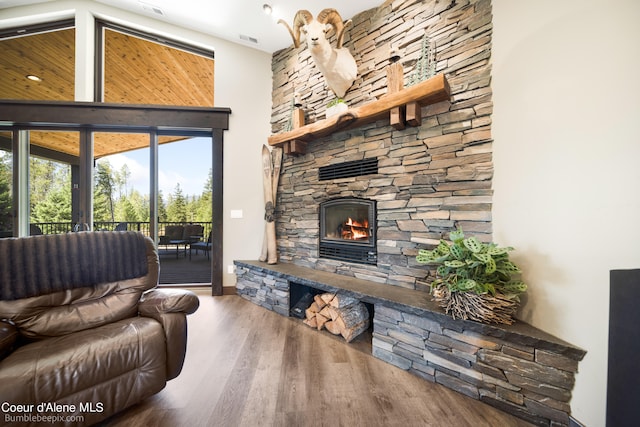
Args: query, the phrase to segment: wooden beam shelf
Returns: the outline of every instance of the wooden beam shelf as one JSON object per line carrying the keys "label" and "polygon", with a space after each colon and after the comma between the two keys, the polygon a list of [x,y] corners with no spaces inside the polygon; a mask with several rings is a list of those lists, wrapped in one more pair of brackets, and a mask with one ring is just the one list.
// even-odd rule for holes
{"label": "wooden beam shelf", "polygon": [[[397,107],[404,108],[408,104],[414,104],[410,110],[415,112],[416,108],[446,100],[450,98],[450,87],[443,73],[412,86],[384,95],[378,100],[348,110],[344,113],[316,122],[296,128],[290,131],[273,135],[268,138],[268,143],[273,146],[297,144],[305,147],[305,143],[331,134],[335,132],[359,126],[383,118],[393,109]],[[415,126],[420,124],[419,117],[411,117],[408,121],[409,125]],[[292,154],[303,154],[295,151],[291,152],[285,148],[285,152],[289,151]]]}

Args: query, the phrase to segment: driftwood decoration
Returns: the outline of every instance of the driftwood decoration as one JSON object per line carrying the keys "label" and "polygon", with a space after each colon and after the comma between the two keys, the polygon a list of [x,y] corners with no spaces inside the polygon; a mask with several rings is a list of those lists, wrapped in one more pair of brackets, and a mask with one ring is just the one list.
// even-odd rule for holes
{"label": "driftwood decoration", "polygon": [[440,284],[432,293],[435,301],[449,314],[455,319],[472,320],[483,323],[503,324],[508,325],[514,323],[514,315],[518,307],[518,301],[510,299],[500,294],[493,296],[489,294],[477,294],[473,292],[451,292],[448,288],[446,284]]}
{"label": "driftwood decoration", "polygon": [[438,74],[430,79],[396,92],[386,94],[377,100],[349,109],[346,113],[315,122],[296,128],[291,131],[272,135],[268,139],[268,143],[273,146],[280,145],[286,142],[296,140],[307,142],[329,135],[335,132],[356,126],[360,126],[387,117],[393,107],[405,105],[414,101],[421,107],[450,99],[450,88],[446,77],[442,74]]}
{"label": "driftwood decoration", "polygon": [[276,241],[275,218],[275,205],[283,153],[281,147],[275,147],[271,153],[267,146],[263,144],[262,151],[263,179],[263,188],[265,204],[265,230],[262,251],[259,260],[271,264],[277,264],[278,258]]}

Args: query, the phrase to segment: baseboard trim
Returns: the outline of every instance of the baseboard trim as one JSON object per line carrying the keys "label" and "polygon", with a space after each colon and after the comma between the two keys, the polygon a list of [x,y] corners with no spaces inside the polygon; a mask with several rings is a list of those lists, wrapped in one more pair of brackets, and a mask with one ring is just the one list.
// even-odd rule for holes
{"label": "baseboard trim", "polygon": [[237,295],[236,288],[235,286],[223,286],[222,289],[222,294],[223,296],[230,295]]}

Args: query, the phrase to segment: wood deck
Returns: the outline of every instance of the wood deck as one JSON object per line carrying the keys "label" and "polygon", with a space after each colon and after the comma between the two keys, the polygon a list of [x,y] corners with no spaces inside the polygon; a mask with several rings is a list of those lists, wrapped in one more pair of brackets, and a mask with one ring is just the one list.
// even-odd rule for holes
{"label": "wood deck", "polygon": [[159,248],[160,270],[160,279],[159,283],[162,285],[175,284],[192,284],[211,283],[211,259],[207,257],[206,253],[202,251],[192,251],[191,260],[189,257],[189,249],[184,253],[182,247],[178,253],[177,258],[175,248],[163,249],[165,248]]}

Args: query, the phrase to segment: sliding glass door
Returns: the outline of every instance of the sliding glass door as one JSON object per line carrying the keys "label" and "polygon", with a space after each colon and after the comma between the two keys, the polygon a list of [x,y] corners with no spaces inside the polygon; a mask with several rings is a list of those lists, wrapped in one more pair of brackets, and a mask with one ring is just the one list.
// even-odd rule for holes
{"label": "sliding glass door", "polygon": [[[160,137],[158,149],[158,212],[159,246],[161,265],[160,284],[183,283],[192,284],[211,283],[211,260],[212,204],[212,158],[211,149],[213,140],[209,137],[193,137],[176,135],[171,137]],[[181,229],[181,237],[173,234],[179,234]]]}
{"label": "sliding glass door", "polygon": [[[111,150],[117,153],[101,156],[95,161],[93,197],[93,221],[95,230],[135,230],[149,236],[157,242],[161,265],[160,284],[211,283],[210,238],[212,227],[212,217],[211,138],[176,135],[161,135],[138,133],[94,132],[93,138],[96,157]],[[154,161],[154,139],[157,139],[157,166]]]}

